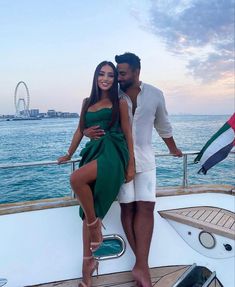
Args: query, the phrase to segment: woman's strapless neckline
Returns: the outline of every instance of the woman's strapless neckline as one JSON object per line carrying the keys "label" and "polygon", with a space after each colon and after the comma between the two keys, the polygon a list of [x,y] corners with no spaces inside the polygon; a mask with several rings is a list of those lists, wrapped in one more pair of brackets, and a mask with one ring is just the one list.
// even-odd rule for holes
{"label": "woman's strapless neckline", "polygon": [[98,110],[94,111],[86,111],[89,113],[94,113],[99,112],[103,110],[112,110],[112,107],[108,108],[109,107],[105,107]]}

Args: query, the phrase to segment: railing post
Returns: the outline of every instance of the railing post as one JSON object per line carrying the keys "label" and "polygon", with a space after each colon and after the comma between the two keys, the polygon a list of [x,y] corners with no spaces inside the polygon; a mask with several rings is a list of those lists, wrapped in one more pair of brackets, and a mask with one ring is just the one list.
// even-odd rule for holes
{"label": "railing post", "polygon": [[187,154],[184,154],[183,157],[183,187],[187,187],[188,185],[188,177],[187,162]]}
{"label": "railing post", "polygon": [[[71,164],[71,172],[73,173],[75,170],[75,164],[74,160]],[[71,196],[72,198],[76,198],[75,194],[71,188]]]}

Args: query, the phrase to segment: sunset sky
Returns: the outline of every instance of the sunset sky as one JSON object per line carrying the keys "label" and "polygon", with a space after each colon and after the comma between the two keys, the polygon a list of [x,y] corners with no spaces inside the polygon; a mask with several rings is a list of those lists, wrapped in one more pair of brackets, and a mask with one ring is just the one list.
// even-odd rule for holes
{"label": "sunset sky", "polygon": [[[89,96],[94,69],[98,63],[104,60],[114,61],[114,56],[128,51],[137,54],[142,60],[141,80],[160,88],[164,93],[169,114],[232,114],[234,110],[234,0],[105,0],[0,0],[0,114],[14,114],[14,91],[18,81],[24,81],[28,86],[30,93],[30,108],[39,108],[41,112],[45,112],[49,109],[54,109],[58,111],[80,112],[82,98]],[[22,86],[19,90],[19,96],[24,97],[25,92]]]}

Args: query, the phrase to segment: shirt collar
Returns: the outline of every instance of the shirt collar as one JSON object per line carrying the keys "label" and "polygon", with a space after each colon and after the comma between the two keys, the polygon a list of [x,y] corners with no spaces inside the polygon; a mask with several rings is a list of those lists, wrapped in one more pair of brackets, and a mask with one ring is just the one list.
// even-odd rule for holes
{"label": "shirt collar", "polygon": [[[122,91],[119,85],[119,93],[128,97],[129,97],[123,90]],[[141,80],[140,82],[140,86],[139,87],[142,92],[144,85],[144,84]]]}

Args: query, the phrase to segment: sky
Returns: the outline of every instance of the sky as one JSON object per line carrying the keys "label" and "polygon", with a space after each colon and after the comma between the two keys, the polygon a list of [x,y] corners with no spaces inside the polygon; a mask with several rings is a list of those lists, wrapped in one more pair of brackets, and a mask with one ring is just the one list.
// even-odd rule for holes
{"label": "sky", "polygon": [[[0,0],[0,114],[15,114],[14,97],[15,88],[18,82],[23,81],[27,84],[30,95],[30,109],[39,108],[41,113],[53,108],[57,111],[80,112],[82,100],[90,94],[93,75],[95,68],[101,61],[106,60],[114,61],[114,56],[126,52],[133,52],[141,58],[141,80],[157,87],[163,91],[169,114],[233,114],[235,102],[234,95],[234,0],[90,0]],[[23,85],[20,85],[17,94],[17,98],[26,98],[26,92]]]}

